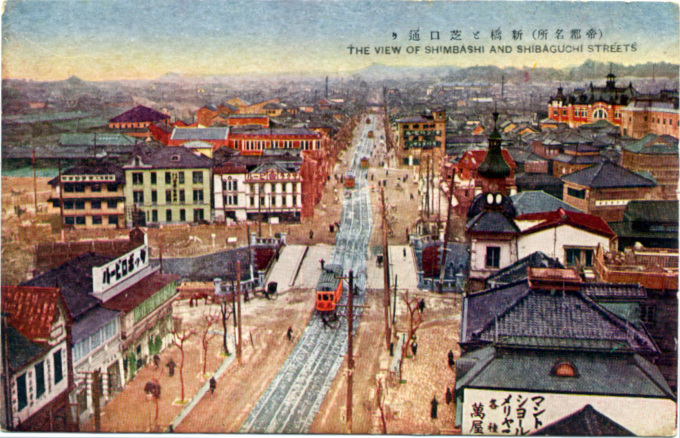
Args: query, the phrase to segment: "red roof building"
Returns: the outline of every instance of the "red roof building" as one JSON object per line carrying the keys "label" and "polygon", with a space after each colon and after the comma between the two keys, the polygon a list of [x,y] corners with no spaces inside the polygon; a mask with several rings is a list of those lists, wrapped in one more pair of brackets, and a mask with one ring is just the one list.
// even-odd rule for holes
{"label": "red roof building", "polygon": [[162,121],[169,122],[170,116],[166,114],[145,106],[139,105],[109,120],[109,128],[114,129],[129,129],[148,128],[153,123]]}

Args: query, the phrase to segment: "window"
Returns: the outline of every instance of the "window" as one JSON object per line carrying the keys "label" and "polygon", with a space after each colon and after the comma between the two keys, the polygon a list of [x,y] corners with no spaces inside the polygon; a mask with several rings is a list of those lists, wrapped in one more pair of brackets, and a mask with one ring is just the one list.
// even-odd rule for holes
{"label": "window", "polygon": [[98,225],[102,224],[102,216],[92,216],[92,224],[94,225]]}
{"label": "window", "polygon": [[136,172],[132,173],[132,181],[133,185],[142,185],[143,183],[143,173],[139,172]]}
{"label": "window", "polygon": [[203,195],[203,191],[201,190],[193,190],[193,202],[197,204],[199,204],[203,203],[204,198]]}
{"label": "window", "polygon": [[150,175],[150,181],[151,185],[156,185],[157,183],[157,173],[155,172],[151,172]]}
{"label": "window", "polygon": [[64,192],[74,192],[74,185],[72,184],[65,184],[63,185],[64,189]]}
{"label": "window", "polygon": [[117,192],[118,188],[119,187],[115,184],[108,184],[107,187],[107,191],[113,193]]}
{"label": "window", "polygon": [[180,204],[184,204],[186,201],[186,191],[184,190],[180,190],[179,193],[179,200]]}
{"label": "window", "polygon": [[107,202],[107,206],[109,209],[113,209],[117,208],[117,201],[115,200],[108,200]]}
{"label": "window", "polygon": [[76,216],[75,219],[75,223],[78,225],[85,225],[86,223],[86,221],[85,216]]}
{"label": "window", "polygon": [[16,378],[17,387],[18,411],[20,411],[27,406],[28,402],[27,396],[26,377],[26,373]]}
{"label": "window", "polygon": [[60,200],[53,200],[53,207],[56,208],[60,208]]}
{"label": "window", "polygon": [[61,349],[53,353],[54,371],[54,382],[56,386],[63,378],[63,374],[62,353],[61,355],[62,350]]}
{"label": "window", "polygon": [[94,333],[89,337],[90,341],[90,350],[93,350],[100,346],[102,342],[101,335],[101,330]]}
{"label": "window", "polygon": [[255,198],[254,196],[250,196],[250,205],[251,207],[255,206]]}
{"label": "window", "polygon": [[186,221],[186,213],[185,209],[180,209],[179,214],[180,212],[180,222],[182,222]]}
{"label": "window", "polygon": [[95,210],[101,209],[101,200],[92,200],[91,203],[91,209],[97,209]]}
{"label": "window", "polygon": [[192,172],[192,179],[194,184],[199,184],[203,183],[203,172],[199,171],[196,171]]}
{"label": "window", "polygon": [[112,215],[107,217],[109,218],[108,219],[109,225],[117,225],[118,223],[118,216]]}
{"label": "window", "polygon": [[136,203],[144,203],[144,195],[143,191],[134,191],[133,194],[133,202]]}
{"label": "window", "polygon": [[587,267],[592,267],[593,250],[585,248],[565,248],[565,257],[567,266],[572,266],[579,265]]}
{"label": "window", "polygon": [[172,210],[170,209],[166,209],[166,221],[168,222],[172,222]]}
{"label": "window", "polygon": [[239,181],[235,180],[233,181],[232,182],[232,190],[234,191],[238,190],[238,182]]}
{"label": "window", "polygon": [[152,210],[152,217],[151,221],[155,223],[156,222],[158,222],[158,211],[156,210]]}
{"label": "window", "polygon": [[171,161],[175,162],[179,162],[180,160],[180,156],[178,155],[174,155],[171,157]]}
{"label": "window", "polygon": [[172,197],[172,191],[170,190],[166,190],[165,195],[165,202],[167,203],[171,203]]}
{"label": "window", "polygon": [[178,175],[178,183],[180,184],[184,184],[185,182],[185,177],[184,172],[179,172]]}
{"label": "window", "polygon": [[68,216],[64,218],[64,223],[67,225],[73,225],[75,222],[74,217]]}
{"label": "window", "polygon": [[167,185],[171,184],[171,174],[168,172],[166,172],[165,175],[165,184]]}
{"label": "window", "polygon": [[655,325],[655,305],[640,305],[640,321],[648,325]]}
{"label": "window", "polygon": [[90,187],[90,191],[93,192],[101,192],[101,185],[99,184],[94,184]]}
{"label": "window", "polygon": [[63,201],[64,209],[72,209],[74,208],[74,204],[73,201]]}
{"label": "window", "polygon": [[500,264],[500,247],[486,247],[486,267],[491,268],[499,268]]}
{"label": "window", "polygon": [[565,361],[558,361],[551,370],[551,375],[559,377],[578,377],[579,374],[576,368],[572,363]]}
{"label": "window", "polygon": [[607,112],[604,109],[600,108],[598,109],[596,109],[593,113],[593,118],[596,119],[606,119],[608,116]]}
{"label": "window", "polygon": [[76,184],[75,187],[75,192],[82,193],[86,192],[85,191],[85,186],[82,184]]}
{"label": "window", "polygon": [[77,200],[76,202],[75,200],[75,209],[80,210],[84,210],[85,208],[85,202],[81,200]]}
{"label": "window", "polygon": [[204,220],[204,213],[203,209],[194,209],[194,220],[195,222],[199,221]]}
{"label": "window", "polygon": [[35,368],[36,380],[36,398],[40,398],[45,392],[45,379],[44,360],[35,365],[34,370]]}
{"label": "window", "polygon": [[586,195],[586,190],[584,189],[580,190],[568,187],[567,190],[567,194],[570,196],[580,199],[585,199]]}
{"label": "window", "polygon": [[157,202],[157,191],[155,190],[154,189],[151,193],[151,202],[154,204],[158,203]]}
{"label": "window", "polygon": [[271,206],[276,206],[276,196],[271,195],[270,200]]}

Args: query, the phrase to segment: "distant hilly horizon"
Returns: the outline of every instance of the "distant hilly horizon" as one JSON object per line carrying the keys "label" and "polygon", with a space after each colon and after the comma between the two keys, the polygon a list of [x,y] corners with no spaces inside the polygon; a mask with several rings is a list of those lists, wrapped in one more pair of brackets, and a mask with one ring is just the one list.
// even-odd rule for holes
{"label": "distant hilly horizon", "polygon": [[[130,79],[95,81],[84,80],[75,75],[63,80],[55,81],[30,81],[36,83],[47,83],[77,86],[100,83],[152,83],[156,82],[177,83],[202,83],[219,82],[231,79],[313,79],[327,76],[335,78],[360,78],[366,80],[422,79],[433,76],[444,82],[462,82],[466,81],[495,83],[501,81],[502,76],[507,84],[516,81],[526,82],[527,78],[532,81],[553,81],[558,80],[568,82],[588,80],[603,80],[611,70],[617,77],[651,78],[655,77],[659,78],[678,79],[680,75],[680,64],[663,62],[628,65],[601,62],[588,59],[580,65],[566,67],[558,69],[546,67],[499,67],[491,65],[484,65],[468,67],[448,66],[417,67],[407,66],[390,66],[378,63],[374,63],[367,67],[351,72],[332,73],[328,72],[308,72],[256,73],[187,75],[179,72],[169,72],[155,79]],[[23,79],[13,78],[6,81],[26,81]]]}

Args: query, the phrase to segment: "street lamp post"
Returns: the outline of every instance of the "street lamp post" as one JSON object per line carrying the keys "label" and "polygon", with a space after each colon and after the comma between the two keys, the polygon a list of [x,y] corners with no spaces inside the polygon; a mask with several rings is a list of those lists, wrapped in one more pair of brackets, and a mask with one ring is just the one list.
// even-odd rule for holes
{"label": "street lamp post", "polygon": [[223,337],[223,346],[225,354],[228,355],[230,354],[227,344],[227,309],[226,294],[223,290],[221,286],[222,280],[221,278],[215,278],[214,280],[215,294],[219,299],[222,315]]}

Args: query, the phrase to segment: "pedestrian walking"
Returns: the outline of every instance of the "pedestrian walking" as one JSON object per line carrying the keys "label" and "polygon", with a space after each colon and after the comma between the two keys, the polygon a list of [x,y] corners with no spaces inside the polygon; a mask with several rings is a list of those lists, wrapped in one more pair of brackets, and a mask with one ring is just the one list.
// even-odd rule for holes
{"label": "pedestrian walking", "polygon": [[314,235],[314,233],[311,229],[309,233],[309,238],[310,240],[313,239]]}
{"label": "pedestrian walking", "polygon": [[322,271],[324,270],[325,260],[322,258],[320,261],[320,263]]}
{"label": "pedestrian walking", "polygon": [[169,376],[172,377],[174,376],[174,372],[175,370],[176,364],[172,358],[170,358],[166,365],[169,369]]}
{"label": "pedestrian walking", "polygon": [[406,248],[403,248],[403,257],[406,258]]}
{"label": "pedestrian walking", "polygon": [[209,386],[211,395],[213,394],[216,388],[216,380],[214,376],[212,376],[209,382]]}
{"label": "pedestrian walking", "polygon": [[161,362],[160,356],[158,354],[154,354],[153,358],[153,362],[156,370],[160,366]]}
{"label": "pedestrian walking", "polygon": [[431,402],[431,418],[433,419],[437,419],[437,410],[438,402],[435,395],[433,398]]}
{"label": "pedestrian walking", "polygon": [[422,313],[425,307],[425,303],[424,299],[421,299],[418,306],[420,311],[420,313]]}
{"label": "pedestrian walking", "polygon": [[417,350],[418,346],[417,342],[414,340],[411,345],[411,348],[413,353],[414,359],[417,354]]}
{"label": "pedestrian walking", "polygon": [[446,392],[445,397],[446,403],[447,405],[451,403],[452,399],[452,395],[451,391],[449,387],[448,386]]}
{"label": "pedestrian walking", "polygon": [[287,337],[288,341],[292,341],[292,336],[293,332],[292,327],[289,326],[289,327],[287,331]]}
{"label": "pedestrian walking", "polygon": [[453,367],[455,364],[454,358],[454,354],[451,349],[448,354],[448,361],[449,367]]}
{"label": "pedestrian walking", "polygon": [[413,193],[410,193],[410,199],[413,200],[414,200],[414,198]]}

